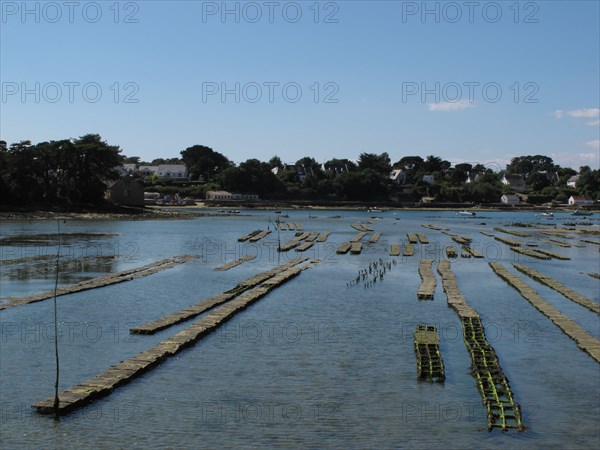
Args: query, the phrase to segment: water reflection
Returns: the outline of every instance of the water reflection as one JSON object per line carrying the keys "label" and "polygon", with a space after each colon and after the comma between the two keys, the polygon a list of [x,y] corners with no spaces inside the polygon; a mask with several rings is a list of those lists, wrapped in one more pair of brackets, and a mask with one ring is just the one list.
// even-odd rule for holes
{"label": "water reflection", "polygon": [[77,282],[114,271],[116,266],[115,256],[83,257],[74,259],[70,258],[61,260],[56,265],[56,255],[52,257],[14,265],[7,269],[2,270],[3,276],[13,281],[21,281],[54,278],[58,270],[59,276],[59,280],[63,282]]}

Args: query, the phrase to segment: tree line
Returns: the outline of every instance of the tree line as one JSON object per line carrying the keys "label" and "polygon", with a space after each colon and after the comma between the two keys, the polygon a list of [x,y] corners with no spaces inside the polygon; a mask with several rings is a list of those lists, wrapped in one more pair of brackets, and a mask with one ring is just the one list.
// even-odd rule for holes
{"label": "tree line", "polygon": [[[361,153],[356,162],[346,159],[331,159],[322,164],[309,155],[288,166],[277,155],[266,161],[252,159],[236,164],[220,152],[203,145],[195,145],[182,150],[179,158],[157,159],[147,163],[136,156],[125,157],[118,146],[107,144],[98,134],[88,134],[79,138],[45,142],[33,145],[29,140],[8,145],[0,140],[0,202],[4,204],[27,205],[101,203],[108,185],[119,177],[114,168],[124,163],[147,164],[186,164],[191,179],[188,183],[173,185],[173,181],[149,177],[143,179],[147,190],[193,196],[201,198],[206,190],[224,190],[257,194],[266,199],[353,201],[388,201],[391,197],[401,201],[417,201],[426,196],[441,202],[497,203],[503,193],[511,193],[513,188],[502,185],[501,180],[504,175],[519,175],[525,180],[530,202],[539,203],[553,200],[566,201],[570,195],[581,194],[593,199],[600,199],[600,171],[584,166],[577,171],[556,165],[550,157],[539,155],[514,157],[504,170],[495,171],[480,164],[463,163],[454,165],[438,156],[405,156],[393,163],[388,153]],[[395,169],[402,169],[402,184],[394,183],[389,174]],[[567,180],[577,173],[580,177],[575,188],[567,187]]]}
{"label": "tree line", "polygon": [[[274,156],[267,162],[251,159],[236,165],[225,156],[209,147],[197,145],[188,148],[181,152],[181,161],[187,165],[192,179],[200,179],[213,189],[220,188],[227,190],[256,193],[266,198],[319,200],[384,201],[394,198],[407,201],[418,201],[424,196],[433,197],[435,201],[446,202],[498,203],[502,194],[516,192],[512,188],[501,183],[503,176],[521,176],[526,184],[525,188],[531,203],[540,203],[556,200],[564,203],[572,195],[584,195],[592,199],[600,199],[600,171],[583,165],[578,171],[555,164],[551,158],[543,155],[528,155],[513,158],[504,170],[496,171],[481,164],[460,163],[453,166],[450,162],[436,156],[405,156],[393,163],[388,153],[361,153],[356,162],[346,159],[331,159],[321,164],[308,155],[289,165],[284,164],[279,156]],[[404,178],[402,185],[395,184],[389,175],[394,168],[402,170]],[[567,182],[572,176],[579,174],[579,180],[574,188],[568,187]],[[427,175],[431,176],[433,183],[424,180]]]}
{"label": "tree line", "polygon": [[102,202],[109,183],[120,176],[114,170],[123,160],[118,146],[109,145],[96,134],[88,134],[77,139],[67,139],[33,144],[27,140],[9,145],[4,141],[0,141],[0,204],[27,206],[40,205],[98,204]]}

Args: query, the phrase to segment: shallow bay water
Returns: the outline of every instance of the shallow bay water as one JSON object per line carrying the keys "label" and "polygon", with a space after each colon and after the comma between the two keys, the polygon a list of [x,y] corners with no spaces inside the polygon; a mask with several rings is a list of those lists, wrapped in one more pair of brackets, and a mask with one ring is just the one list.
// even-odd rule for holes
{"label": "shallow bay water", "polygon": [[[559,329],[492,272],[487,262],[499,261],[517,274],[511,263],[520,262],[551,276],[598,304],[600,281],[586,274],[600,272],[599,245],[581,243],[582,236],[571,232],[570,249],[543,243],[537,228],[511,228],[505,224],[516,222],[556,226],[574,219],[558,212],[552,220],[527,212],[480,212],[473,218],[446,211],[368,212],[364,211],[289,211],[289,222],[301,223],[306,231],[331,231],[329,238],[304,253],[323,262],[278,288],[190,348],[119,389],[56,422],[31,410],[30,404],[53,394],[54,378],[53,300],[10,308],[0,312],[0,420],[2,448],[114,448],[315,447],[380,448],[595,448],[600,437],[600,366]],[[276,215],[267,211],[244,211],[237,217],[203,217],[191,220],[145,221],[65,221],[60,232],[78,236],[62,244],[62,260],[111,256],[111,271],[137,267],[162,258],[186,254],[200,255],[198,259],[147,277],[58,298],[62,390],[76,384],[184,329],[192,322],[184,323],[150,336],[129,335],[128,328],[153,320],[233,287],[239,281],[298,256],[298,252],[277,253],[277,244],[292,239],[294,231],[275,231],[257,243],[237,243],[238,237],[260,228],[272,228]],[[417,301],[416,294],[419,284],[418,265],[421,258],[446,259],[444,247],[454,244],[448,235],[421,227],[426,222],[472,238],[472,246],[484,252],[485,259],[453,259],[452,268],[467,302],[480,314],[488,339],[497,353],[528,427],[524,433],[488,431],[485,412],[474,379],[469,373],[470,358],[463,342],[459,317],[447,305],[439,277],[434,301]],[[54,272],[31,272],[32,277],[6,277],[10,259],[56,254],[55,243],[0,245],[0,298],[21,297],[54,288]],[[437,325],[446,373],[445,384],[417,383],[412,334],[417,323]],[[424,232],[430,240],[429,246],[415,246],[415,256],[395,258],[398,263],[371,287],[347,284],[373,261],[391,261],[389,245],[406,241],[406,232]],[[569,261],[531,259],[510,251],[508,246],[480,233],[496,226],[534,234],[526,238],[505,235],[571,257]],[[600,317],[519,273],[544,298],[594,336],[600,338]],[[337,245],[358,234],[349,224],[368,221],[382,236],[377,244],[365,243],[361,255],[336,255]],[[1,238],[57,233],[56,221],[13,221],[0,223]],[[104,274],[93,263],[87,271],[63,274],[61,285]],[[223,273],[212,269],[249,253],[258,257]]]}

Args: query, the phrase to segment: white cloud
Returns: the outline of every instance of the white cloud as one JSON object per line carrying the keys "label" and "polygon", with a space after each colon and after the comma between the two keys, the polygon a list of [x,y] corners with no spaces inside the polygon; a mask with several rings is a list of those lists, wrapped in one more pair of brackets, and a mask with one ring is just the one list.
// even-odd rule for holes
{"label": "white cloud", "polygon": [[555,163],[560,165],[563,167],[569,167],[578,170],[579,167],[588,165],[593,169],[599,168],[600,164],[600,153],[596,151],[587,153],[581,152],[557,152],[550,155],[553,159]]}
{"label": "white cloud", "polygon": [[594,121],[586,122],[586,125],[591,126],[599,126],[600,124],[600,120],[596,120]]}
{"label": "white cloud", "polygon": [[600,109],[598,108],[589,108],[585,109],[580,109],[566,112],[572,117],[575,117],[580,118],[578,117],[591,118],[595,118],[600,116]]}
{"label": "white cloud", "polygon": [[567,111],[561,110],[556,110],[551,114],[556,118],[561,118],[567,115],[571,117],[578,118],[596,118],[600,116],[600,108],[582,108],[584,109],[579,109]]}
{"label": "white cloud", "polygon": [[449,102],[431,103],[427,106],[429,106],[429,111],[455,111],[475,107],[475,103],[467,100],[461,100],[456,102]]}
{"label": "white cloud", "polygon": [[594,148],[600,148],[600,140],[592,140],[585,142],[584,146],[585,145]]}

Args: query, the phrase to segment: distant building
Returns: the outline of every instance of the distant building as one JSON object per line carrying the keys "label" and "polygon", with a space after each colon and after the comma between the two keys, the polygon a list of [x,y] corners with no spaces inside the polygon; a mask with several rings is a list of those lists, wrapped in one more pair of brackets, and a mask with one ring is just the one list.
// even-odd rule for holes
{"label": "distant building", "polygon": [[313,171],[311,167],[305,167],[304,165],[290,164],[284,164],[283,167],[275,167],[270,170],[276,176],[280,174],[285,171],[289,171],[295,173],[301,183],[306,178],[309,174],[313,174]]}
{"label": "distant building", "polygon": [[136,170],[136,164],[130,163],[125,163],[115,169],[120,176],[124,176],[129,174],[133,174]]}
{"label": "distant building", "polygon": [[549,182],[553,184],[559,181],[559,177],[558,172],[554,171],[547,171],[543,170],[545,171],[538,171],[536,172],[545,175]]}
{"label": "distant building", "polygon": [[434,176],[432,175],[425,175],[422,177],[422,181],[428,184],[434,184]]}
{"label": "distant building", "polygon": [[501,199],[501,203],[511,205],[519,204],[520,202],[520,198],[516,195],[504,194],[506,195],[502,195]]}
{"label": "distant building", "polygon": [[504,175],[501,181],[504,185],[509,187],[514,190],[520,192],[525,191],[527,187],[524,177],[521,175]]}
{"label": "distant building", "polygon": [[144,177],[149,177],[155,175],[161,178],[179,181],[189,181],[189,172],[185,164],[171,164],[149,165],[140,165],[137,169],[135,164],[124,164],[122,168],[118,169],[119,173],[131,174],[134,173],[138,174]]}
{"label": "distant building", "polygon": [[144,192],[144,201],[145,205],[156,205],[158,201],[159,201],[161,197],[160,193],[156,192]]}
{"label": "distant building", "polygon": [[321,166],[321,170],[325,172],[328,171],[333,172],[336,176],[349,171],[348,164],[345,162],[341,162],[336,164],[328,163],[323,163]]}
{"label": "distant building", "polygon": [[593,206],[593,200],[588,199],[584,196],[582,196],[576,195],[578,196],[573,196],[569,197],[568,202],[569,205],[576,206]]}
{"label": "distant building", "polygon": [[568,179],[566,184],[568,187],[575,188],[577,183],[579,179],[579,175],[574,175]]}
{"label": "distant building", "polygon": [[188,180],[189,176],[188,170],[185,164],[162,164],[157,166],[156,174],[160,177],[169,179],[178,180]]}
{"label": "distant building", "polygon": [[390,179],[394,184],[398,185],[402,185],[406,183],[406,177],[404,171],[400,169],[394,169],[390,174]]}
{"label": "distant building", "polygon": [[211,201],[255,201],[259,200],[259,196],[255,194],[249,194],[231,193],[227,191],[206,191],[206,200]]}
{"label": "distant building", "polygon": [[130,175],[121,178],[110,186],[106,194],[107,199],[113,203],[125,206],[144,206],[144,186],[142,181]]}
{"label": "distant building", "polygon": [[150,176],[157,173],[158,167],[159,166],[142,165],[138,167],[138,172],[145,177]]}
{"label": "distant building", "polygon": [[470,172],[467,177],[466,181],[465,182],[469,184],[472,183],[478,182],[480,180],[481,176],[482,175],[478,172],[474,172],[472,173]]}

